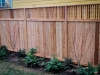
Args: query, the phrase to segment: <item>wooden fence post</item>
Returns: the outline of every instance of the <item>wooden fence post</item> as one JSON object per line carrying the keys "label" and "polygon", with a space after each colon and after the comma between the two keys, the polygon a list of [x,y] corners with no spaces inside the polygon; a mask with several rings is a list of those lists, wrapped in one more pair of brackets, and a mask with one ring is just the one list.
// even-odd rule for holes
{"label": "wooden fence post", "polygon": [[96,22],[95,29],[95,46],[94,59],[94,65],[98,65],[98,57],[99,45],[99,22]]}
{"label": "wooden fence post", "polygon": [[28,48],[28,38],[27,31],[27,27],[26,14],[26,9],[24,7],[24,44],[25,42],[24,46],[27,52]]}

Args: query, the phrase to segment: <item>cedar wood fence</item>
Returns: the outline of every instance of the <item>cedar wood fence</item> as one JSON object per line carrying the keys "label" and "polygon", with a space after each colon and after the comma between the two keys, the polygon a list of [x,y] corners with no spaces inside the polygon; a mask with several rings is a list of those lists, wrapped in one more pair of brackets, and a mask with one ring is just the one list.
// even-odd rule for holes
{"label": "cedar wood fence", "polygon": [[[100,4],[94,4],[90,5],[84,5],[68,6],[64,6],[46,7],[26,8],[8,9],[1,9],[0,12],[0,43],[1,45],[5,45],[10,49],[8,50],[12,50],[12,49],[11,45],[6,37],[10,35],[11,37],[12,38],[13,38],[12,33],[12,26],[17,24],[17,25],[19,28],[18,32],[19,37],[16,47],[16,51],[20,49],[21,49],[25,48],[26,50],[27,51],[33,47],[35,47],[34,48],[38,46],[38,51],[36,55],[38,56],[50,58],[52,54],[57,54],[59,59],[61,60],[67,57],[70,58],[72,58],[76,63],[76,59],[73,53],[76,52],[77,56],[81,54],[83,52],[85,52],[84,56],[82,57],[81,62],[82,64],[86,64],[87,62],[91,62],[95,65],[97,65],[100,61],[100,53],[99,46],[100,48],[99,37],[100,13]],[[7,30],[11,31],[10,32],[10,34],[7,33]],[[6,27],[9,25],[10,25],[10,27]],[[4,28],[1,27],[4,26]],[[4,35],[5,33],[6,35],[6,36]]]}

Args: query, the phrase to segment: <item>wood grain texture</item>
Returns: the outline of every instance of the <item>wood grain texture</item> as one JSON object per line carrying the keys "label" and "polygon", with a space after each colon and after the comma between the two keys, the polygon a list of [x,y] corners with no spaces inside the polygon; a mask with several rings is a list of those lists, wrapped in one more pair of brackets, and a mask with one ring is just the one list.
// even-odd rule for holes
{"label": "wood grain texture", "polygon": [[[72,58],[76,63],[76,59],[73,53],[74,53],[73,50],[75,50],[77,56],[79,57],[81,52],[86,52],[82,58],[80,63],[87,64],[87,62],[90,62],[94,64],[99,64],[96,62],[100,62],[100,50],[98,50],[98,54],[97,58],[95,55],[97,55],[97,50],[96,50],[98,43],[100,49],[100,42],[98,38],[97,37],[100,37],[99,33],[98,36],[97,35],[96,31],[100,29],[100,27],[97,27],[99,29],[95,29],[97,21],[98,22],[100,26],[100,17],[99,10],[100,6],[99,4],[97,5],[93,4],[95,5],[88,5],[70,6],[62,6],[50,7],[30,8],[14,9],[0,10],[0,36],[1,42],[0,40],[1,45],[5,45],[10,49],[12,50],[12,48],[10,44],[6,38],[5,35],[6,33],[7,37],[10,35],[12,39],[13,37],[13,32],[11,32],[13,29],[13,25],[14,27],[17,23],[17,27],[19,27],[19,30],[17,30],[15,34],[16,36],[18,31],[19,31],[18,36],[19,36],[18,42],[16,47],[16,51],[19,51],[17,50],[21,49],[25,48],[26,50],[27,51],[33,47],[34,48],[38,47],[38,49],[36,55],[39,56],[43,57],[50,58],[52,54],[56,54],[60,60],[63,60],[65,58]],[[7,29],[9,26],[10,34],[7,33]],[[83,42],[82,44],[82,40],[85,40],[84,44]],[[4,26],[4,28],[1,27]],[[91,40],[92,38],[92,42]],[[89,45],[89,49],[88,47]],[[88,10],[89,9],[91,10]],[[8,14],[10,15],[7,15]],[[96,42],[97,41],[99,42]],[[98,59],[95,59],[96,58]]]}
{"label": "wood grain texture", "polygon": [[[95,54],[93,54],[94,52],[95,46],[92,45],[94,44],[91,44],[96,41],[93,40],[95,36],[95,26],[94,28],[95,25],[90,23],[86,23],[74,22],[76,23],[72,22],[74,23],[70,22],[68,24],[68,29],[70,30],[67,30],[71,32],[68,33],[68,45],[69,43],[68,50],[68,56],[74,59],[75,62],[76,60],[75,55],[74,55],[76,51],[76,56],[79,57],[80,57],[81,52],[83,52],[83,55],[85,51],[86,52],[84,56],[83,56],[81,60],[82,60],[82,64],[84,62],[90,62],[88,61],[93,62],[93,60],[91,59],[95,58],[91,56]],[[83,38],[84,39],[83,43],[85,44],[82,44],[82,42]],[[88,32],[88,36],[86,36],[87,34],[87,30]],[[85,35],[84,37],[82,36]],[[91,42],[92,39],[92,43]]]}

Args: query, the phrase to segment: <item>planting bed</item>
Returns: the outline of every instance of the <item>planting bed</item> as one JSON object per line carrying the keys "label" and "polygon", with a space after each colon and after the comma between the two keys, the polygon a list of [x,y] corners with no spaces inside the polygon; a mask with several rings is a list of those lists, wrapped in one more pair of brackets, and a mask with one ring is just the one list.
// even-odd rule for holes
{"label": "planting bed", "polygon": [[[26,72],[27,74],[27,69],[29,72],[30,73],[32,72],[33,73],[35,72],[36,75],[80,75],[78,74],[83,75],[99,75],[100,73],[100,65],[96,67],[92,66],[91,62],[90,64],[89,62],[87,67],[83,67],[80,65],[78,65],[78,66],[73,63],[72,59],[66,58],[64,62],[59,61],[57,57],[57,55],[53,54],[52,55],[51,59],[48,59],[44,57],[43,59],[43,57],[39,57],[35,56],[35,54],[37,51],[37,49],[35,48],[31,48],[26,54],[25,50],[19,50],[18,52],[10,51],[8,50],[6,46],[1,46],[0,49],[0,62],[4,63],[8,63],[11,64],[8,67],[10,68],[6,68],[7,71],[6,72],[7,73],[5,74],[2,75],[8,75],[10,74],[7,74],[8,73],[12,72],[14,73],[10,75],[14,75],[15,75],[18,73],[23,72],[21,73]],[[12,64],[16,66],[16,65],[20,66],[16,69],[16,67],[12,66],[14,67],[10,67],[10,66]],[[4,64],[4,68],[5,70],[6,65],[9,65],[7,64]],[[1,69],[1,73],[4,73],[3,70]],[[28,74],[29,75],[35,75],[33,74]],[[4,60],[7,62],[2,61]],[[28,75],[26,74],[24,74],[24,75]],[[1,68],[3,67],[0,67],[0,69]],[[24,72],[23,70],[24,67]],[[14,74],[15,72],[16,74]],[[21,70],[23,71],[20,71]]]}
{"label": "planting bed", "polygon": [[[54,73],[50,72],[48,72],[44,70],[46,68],[43,66],[35,66],[32,68],[31,68],[27,66],[26,67],[26,63],[25,65],[24,62],[19,61],[17,54],[18,53],[11,52],[10,50],[9,55],[10,57],[11,54],[15,54],[15,55],[9,58],[8,56],[8,59],[6,59],[7,62],[12,63],[16,65],[17,64],[19,66],[24,67],[24,68],[29,70],[32,71],[33,70],[37,72],[37,73],[41,73],[38,75],[42,75],[42,73],[47,74],[45,75],[50,75],[48,74],[53,75],[79,75],[77,74],[68,72],[67,70],[62,70],[58,72]],[[44,61],[47,62],[51,59],[44,58]],[[38,57],[36,58],[40,58],[42,57]],[[21,58],[24,59],[24,58],[25,57]],[[73,68],[73,67],[72,66],[72,68]],[[70,70],[71,70],[71,69],[70,68]]]}

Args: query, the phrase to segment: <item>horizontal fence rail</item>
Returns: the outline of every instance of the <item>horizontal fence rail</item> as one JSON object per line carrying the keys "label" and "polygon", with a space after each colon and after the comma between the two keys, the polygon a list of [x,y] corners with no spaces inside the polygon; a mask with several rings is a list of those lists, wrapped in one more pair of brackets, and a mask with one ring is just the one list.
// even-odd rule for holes
{"label": "horizontal fence rail", "polygon": [[[76,59],[74,54],[76,53],[77,57],[80,57],[82,52],[84,55],[81,60],[82,65],[83,64],[87,64],[85,63],[90,62],[96,65],[100,62],[100,54],[99,45],[100,45],[98,41],[99,41],[99,28],[98,30],[100,23],[100,4],[95,4],[93,5],[85,5],[71,6],[67,6],[49,7],[31,8],[12,9],[10,9],[0,10],[0,39],[1,45],[6,45],[11,51],[12,49],[12,47],[8,40],[9,39],[15,40],[14,37],[15,36],[17,37],[17,43],[15,48],[17,52],[20,48],[21,49],[25,48],[26,50],[27,51],[33,47],[38,47],[38,51],[36,55],[43,57],[46,56],[44,57],[50,58],[52,54],[57,54],[59,59],[61,59],[61,60],[68,57],[68,58],[72,58],[76,63]],[[15,28],[17,25],[17,27],[14,31],[14,26]],[[8,32],[9,30],[9,34]],[[15,35],[14,34],[15,31]]]}

